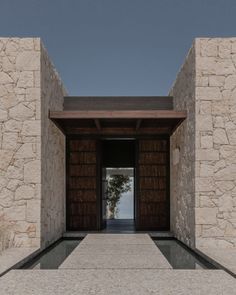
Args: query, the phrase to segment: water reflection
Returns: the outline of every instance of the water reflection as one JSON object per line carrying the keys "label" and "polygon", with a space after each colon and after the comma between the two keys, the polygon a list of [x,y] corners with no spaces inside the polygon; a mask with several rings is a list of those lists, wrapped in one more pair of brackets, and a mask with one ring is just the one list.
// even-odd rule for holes
{"label": "water reflection", "polygon": [[31,262],[27,264],[24,268],[29,269],[57,269],[62,263],[70,254],[80,242],[79,240],[64,240],[62,241],[40,257],[35,259]]}
{"label": "water reflection", "polygon": [[190,252],[182,246],[177,241],[173,240],[156,240],[154,241],[162,253],[166,258],[175,270],[176,269],[204,269],[215,268],[209,263],[201,259],[201,261]]}

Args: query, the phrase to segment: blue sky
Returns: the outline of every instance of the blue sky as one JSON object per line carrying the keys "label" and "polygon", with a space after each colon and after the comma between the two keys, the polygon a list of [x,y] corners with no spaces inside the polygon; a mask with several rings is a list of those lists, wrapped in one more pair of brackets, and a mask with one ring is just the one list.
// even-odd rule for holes
{"label": "blue sky", "polygon": [[41,37],[70,95],[167,95],[171,86],[192,42],[195,37],[216,36],[222,37],[227,36],[236,36],[236,0],[231,0],[0,0],[0,36],[36,36]]}

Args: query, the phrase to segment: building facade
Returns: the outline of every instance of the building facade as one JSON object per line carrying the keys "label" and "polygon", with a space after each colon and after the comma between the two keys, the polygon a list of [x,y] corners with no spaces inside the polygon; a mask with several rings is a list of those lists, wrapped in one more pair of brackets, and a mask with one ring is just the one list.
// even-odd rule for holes
{"label": "building facade", "polygon": [[[137,230],[170,230],[177,238],[193,248],[204,247],[236,247],[236,38],[196,38],[170,92],[168,97],[155,97],[119,98],[118,103],[116,98],[69,98],[39,38],[0,38],[0,206],[1,222],[9,225],[8,230],[14,245],[25,247],[41,246],[43,248],[60,238],[66,230],[101,230],[103,225],[102,169],[106,161],[111,161],[107,156],[112,148],[112,141],[117,140],[113,146],[118,144],[124,155],[127,151],[127,161],[133,158],[133,163],[125,161],[125,157],[121,157],[118,164],[109,164],[118,167],[133,167],[135,172],[135,224]],[[107,149],[104,141],[109,139],[111,144]],[[125,148],[127,140],[131,142],[128,149]],[[135,148],[130,152],[132,144]]]}

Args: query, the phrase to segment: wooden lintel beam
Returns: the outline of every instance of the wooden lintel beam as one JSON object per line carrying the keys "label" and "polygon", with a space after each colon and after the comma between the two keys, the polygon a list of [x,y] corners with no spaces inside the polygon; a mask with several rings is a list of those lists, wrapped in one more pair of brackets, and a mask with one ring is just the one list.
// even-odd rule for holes
{"label": "wooden lintel beam", "polygon": [[104,118],[109,119],[160,119],[164,119],[179,118],[184,119],[188,116],[187,115],[186,111],[163,110],[145,110],[141,111],[133,110],[134,111],[128,110],[130,111],[50,111],[50,118],[53,119],[95,119],[93,118],[100,119]]}
{"label": "wooden lintel beam", "polygon": [[100,121],[98,119],[94,119],[95,124],[98,131],[101,131],[102,128],[101,127]]}

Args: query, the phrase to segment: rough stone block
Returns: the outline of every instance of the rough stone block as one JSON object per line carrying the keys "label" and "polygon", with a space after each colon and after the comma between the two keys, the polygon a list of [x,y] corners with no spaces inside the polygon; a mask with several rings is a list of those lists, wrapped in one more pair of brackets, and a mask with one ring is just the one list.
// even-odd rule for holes
{"label": "rough stone block", "polygon": [[17,87],[20,88],[24,88],[33,87],[34,85],[34,77],[33,72],[27,71],[22,71],[21,73],[20,71],[19,81],[18,79]]}
{"label": "rough stone block", "polygon": [[223,86],[225,81],[225,77],[223,76],[219,76],[213,75],[209,77],[209,86],[212,87],[221,87]]}
{"label": "rough stone block", "polygon": [[23,186],[18,187],[15,193],[15,198],[16,200],[33,199],[34,197],[35,192],[33,187],[25,185],[21,185]]}
{"label": "rough stone block", "polygon": [[207,101],[214,100],[221,100],[222,98],[222,96],[219,87],[197,87],[196,90],[196,98],[200,100],[209,100]]}
{"label": "rough stone block", "polygon": [[9,115],[12,119],[19,120],[26,120],[34,116],[34,112],[33,110],[23,103],[19,103],[19,104],[9,110]]}
{"label": "rough stone block", "polygon": [[9,208],[6,208],[4,211],[6,218],[7,219],[13,221],[24,221],[26,217],[26,208],[23,204],[23,206],[13,206]]}
{"label": "rough stone block", "polygon": [[5,84],[14,83],[13,79],[10,77],[10,75],[4,72],[0,72],[0,84],[4,85]]}
{"label": "rough stone block", "polygon": [[[203,178],[199,177],[196,180],[196,191],[199,192],[210,192],[214,190],[214,183],[211,177],[201,177]],[[207,171],[206,171],[205,169],[205,173],[207,174],[207,172],[209,173],[208,174],[211,174]],[[208,175],[205,175],[203,176],[207,176]]]}
{"label": "rough stone block", "polygon": [[31,143],[26,143],[22,145],[17,151],[15,155],[15,158],[34,158],[36,155],[34,151],[33,150],[33,144]]}
{"label": "rough stone block", "polygon": [[212,116],[210,115],[198,115],[196,123],[196,130],[203,131],[212,131],[213,129],[213,125]]}
{"label": "rough stone block", "polygon": [[11,120],[6,121],[4,124],[5,131],[16,132],[17,130],[17,132],[21,130],[22,126],[22,123],[18,121],[10,119]]}
{"label": "rough stone block", "polygon": [[231,90],[235,88],[236,86],[236,75],[231,75],[227,77],[226,76],[224,88],[226,89],[230,89]]}
{"label": "rough stone block", "polygon": [[7,120],[8,119],[8,115],[7,111],[3,110],[0,109],[0,123],[2,120],[2,122]]}
{"label": "rough stone block", "polygon": [[25,50],[34,50],[34,39],[32,38],[21,38],[19,44],[20,48],[24,49]]}
{"label": "rough stone block", "polygon": [[19,53],[16,58],[16,69],[19,70],[28,71],[39,70],[40,68],[40,52],[36,51],[23,51]]}
{"label": "rough stone block", "polygon": [[13,203],[13,192],[5,188],[3,188],[0,194],[0,206],[5,207],[3,208],[11,207]]}
{"label": "rough stone block", "polygon": [[225,59],[230,58],[231,52],[231,41],[228,39],[222,39],[221,41],[220,39],[219,46],[219,57],[223,58],[221,59],[227,58]]}
{"label": "rough stone block", "polygon": [[9,150],[2,150],[4,149],[0,150],[0,160],[1,158],[0,165],[0,169],[5,170],[7,169],[10,163],[13,156],[13,151]]}
{"label": "rough stone block", "polygon": [[216,221],[216,216],[218,209],[216,208],[196,208],[195,211],[195,216],[196,224],[216,224],[217,220]]}
{"label": "rough stone block", "polygon": [[217,144],[228,144],[228,140],[225,130],[221,128],[217,128],[213,130],[213,142]]}
{"label": "rough stone block", "polygon": [[222,237],[224,235],[224,231],[215,226],[207,228],[206,229],[203,225],[202,233],[202,237]]}
{"label": "rough stone block", "polygon": [[17,167],[10,165],[9,167],[8,165],[6,176],[10,179],[14,179],[23,180],[23,171],[22,167]]}
{"label": "rough stone block", "polygon": [[213,148],[213,139],[212,135],[201,135],[200,144],[201,142],[201,148],[205,148],[209,149]]}
{"label": "rough stone block", "polygon": [[200,177],[209,177],[213,176],[214,172],[214,166],[208,164],[202,163],[200,165]]}
{"label": "rough stone block", "polygon": [[201,55],[204,56],[216,57],[218,53],[218,41],[215,39],[203,39],[200,41]]}
{"label": "rough stone block", "polygon": [[236,165],[234,164],[230,164],[232,165],[228,165],[227,167],[222,169],[215,173],[215,179],[218,180],[228,180],[226,181],[235,180],[236,178]]}
{"label": "rough stone block", "polygon": [[22,131],[22,135],[33,136],[40,135],[41,128],[40,123],[40,121],[38,120],[30,120],[32,121],[28,120],[30,121],[24,121],[23,124]]}
{"label": "rough stone block", "polygon": [[41,201],[39,200],[29,200],[27,201],[26,214],[26,220],[29,222],[39,222],[40,220],[40,215]]}
{"label": "rough stone block", "polygon": [[40,183],[41,181],[41,165],[39,160],[34,160],[29,162],[24,165],[24,179],[25,183]]}
{"label": "rough stone block", "polygon": [[219,160],[219,152],[218,150],[210,149],[200,149],[196,150],[196,160],[209,161]]}
{"label": "rough stone block", "polygon": [[200,101],[199,103],[198,101],[201,116],[202,115],[211,115],[212,108],[211,104],[212,105],[211,101]]}
{"label": "rough stone block", "polygon": [[3,134],[2,147],[3,149],[8,150],[15,150],[18,144],[18,133],[12,132],[4,132]]}
{"label": "rough stone block", "polygon": [[208,207],[212,208],[217,206],[216,205],[211,198],[212,197],[205,195],[207,196],[200,196],[200,207]]}

